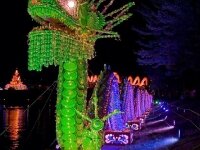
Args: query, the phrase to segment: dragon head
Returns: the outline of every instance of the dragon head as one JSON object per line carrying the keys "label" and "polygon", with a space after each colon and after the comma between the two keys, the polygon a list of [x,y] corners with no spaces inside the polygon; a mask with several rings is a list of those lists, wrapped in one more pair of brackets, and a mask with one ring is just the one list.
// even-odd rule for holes
{"label": "dragon head", "polygon": [[[111,30],[122,22],[127,19],[133,14],[127,13],[130,7],[134,5],[134,3],[130,2],[123,6],[113,11],[107,12],[108,8],[113,4],[114,0],[110,0],[110,3],[103,0],[29,0],[28,7],[28,14],[41,26],[34,27],[28,36],[29,38],[29,70],[41,70],[43,65],[46,67],[53,64],[58,65],[73,56],[75,58],[86,59],[84,60],[90,59],[94,57],[94,49],[95,41],[101,38],[119,38],[119,34]],[[102,6],[105,2],[106,4]]]}
{"label": "dragon head", "polygon": [[85,34],[93,36],[93,37],[98,34],[100,35],[105,34],[111,36],[103,36],[106,37],[116,37],[117,33],[111,32],[111,29],[115,26],[119,24],[123,21],[129,18],[132,14],[126,14],[127,10],[135,3],[131,2],[115,11],[106,14],[106,11],[111,4],[112,4],[114,0],[111,0],[109,4],[107,4],[104,8],[100,10],[100,5],[104,2],[100,0],[100,1],[96,2],[93,0],[30,0],[28,6],[28,12],[35,21],[42,25],[49,26],[49,25],[64,30],[70,30],[71,33]]}

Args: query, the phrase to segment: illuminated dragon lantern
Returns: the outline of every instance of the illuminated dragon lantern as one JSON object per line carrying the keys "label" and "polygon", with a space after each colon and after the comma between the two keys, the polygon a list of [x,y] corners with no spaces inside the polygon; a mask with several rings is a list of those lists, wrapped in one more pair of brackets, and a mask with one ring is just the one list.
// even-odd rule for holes
{"label": "illuminated dragon lantern", "polygon": [[[33,28],[29,33],[28,38],[29,42],[28,55],[28,69],[31,70],[41,71],[43,66],[47,67],[51,65],[59,66],[57,101],[56,108],[56,132],[58,143],[63,150],[71,149],[75,150],[81,147],[83,140],[82,134],[85,127],[82,119],[82,115],[78,114],[85,114],[86,97],[87,89],[87,61],[95,56],[94,44],[97,39],[106,38],[119,38],[119,33],[112,31],[113,28],[129,18],[131,15],[128,11],[134,4],[132,1],[123,6],[113,11],[108,12],[109,7],[113,4],[114,0],[106,1],[108,0],[29,0],[28,7],[28,12],[30,15],[40,26]],[[88,149],[94,149],[97,147],[88,144]]]}

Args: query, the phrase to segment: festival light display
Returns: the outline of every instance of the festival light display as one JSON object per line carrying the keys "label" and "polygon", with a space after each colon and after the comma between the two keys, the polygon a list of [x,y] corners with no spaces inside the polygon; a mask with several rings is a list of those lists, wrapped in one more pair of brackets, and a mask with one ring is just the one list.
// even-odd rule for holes
{"label": "festival light display", "polygon": [[[122,111],[122,104],[121,104],[119,88],[118,80],[114,73],[110,75],[110,77],[112,81],[110,86],[111,86],[110,90],[108,92],[110,93],[106,93],[104,94],[109,94],[109,102],[107,108],[108,114],[112,112],[116,109]],[[122,116],[122,114],[118,114],[113,116],[108,119],[105,127],[106,130],[117,131],[123,131],[125,128],[125,124],[124,120]]]}
{"label": "festival light display", "polygon": [[[56,130],[57,140],[61,148],[65,150],[70,149],[75,150],[83,146],[83,132],[85,127],[83,123],[82,118],[77,112],[84,114],[85,112],[87,85],[87,61],[95,56],[94,49],[95,40],[102,38],[112,38],[116,39],[121,37],[117,32],[112,31],[113,28],[129,18],[132,14],[126,12],[135,4],[131,2],[114,11],[108,12],[108,8],[113,4],[114,0],[107,2],[103,0],[35,0],[29,0],[28,7],[28,12],[33,19],[41,25],[41,26],[33,28],[33,30],[29,32],[28,39],[29,37],[28,60],[28,69],[31,70],[41,71],[43,67],[47,67],[51,65],[59,66],[58,85],[56,112]],[[91,149],[95,148],[89,144],[85,147],[90,147]]]}
{"label": "festival light display", "polygon": [[147,117],[151,109],[152,97],[153,96],[149,94],[146,88],[147,84],[148,86],[148,81],[147,77],[144,77],[141,81],[139,76],[137,76],[134,78],[130,76],[129,76],[127,80],[125,80],[124,94],[123,97],[123,111],[125,112],[124,119],[126,120],[126,124],[127,128],[130,128],[134,130],[139,130],[143,127],[141,126],[144,125],[146,117]]}
{"label": "festival light display", "polygon": [[115,72],[112,73],[111,72],[106,86],[107,88],[104,93],[105,95],[104,104],[104,109],[106,113],[110,113],[114,110],[120,110],[122,113],[112,116],[106,121],[104,132],[104,140],[105,144],[124,145],[131,144],[133,140],[133,132],[130,130],[126,128],[126,122],[124,118],[127,115],[126,110],[129,110],[130,107],[128,105],[125,111],[123,106],[122,108],[122,99],[120,99],[120,90],[119,85],[122,81],[120,80],[119,75]]}
{"label": "festival light display", "polygon": [[13,76],[12,75],[12,79],[11,79],[10,83],[6,84],[4,88],[6,90],[11,90],[9,89],[16,90],[28,90],[28,87],[22,82],[21,77],[19,73],[18,69],[16,69]]}
{"label": "festival light display", "polygon": [[[100,117],[98,109],[98,105],[97,90],[99,85],[99,81],[95,87],[92,97],[92,100],[90,104],[93,105],[94,108],[90,107],[90,108],[87,113],[87,115],[83,114],[79,111],[76,111],[78,115],[82,117],[83,119],[87,121],[88,126],[84,129],[83,136],[83,142],[82,147],[83,149],[92,150],[97,150],[101,149],[102,144],[104,143],[102,138],[103,136],[104,122],[108,120],[113,117],[122,113],[119,109],[114,109],[114,110],[103,117],[101,119]],[[93,112],[91,111],[94,110],[93,115],[89,115]],[[88,147],[89,146],[91,147]]]}

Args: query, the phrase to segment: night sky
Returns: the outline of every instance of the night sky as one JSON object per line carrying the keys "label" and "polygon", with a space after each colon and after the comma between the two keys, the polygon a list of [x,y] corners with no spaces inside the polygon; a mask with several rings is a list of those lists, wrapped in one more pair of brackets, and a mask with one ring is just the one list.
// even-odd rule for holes
{"label": "night sky", "polygon": [[27,70],[27,36],[28,32],[32,29],[33,23],[26,10],[27,8],[27,1],[23,0],[24,1],[16,1],[12,0],[10,1],[4,1],[2,2],[2,6],[6,8],[6,11],[2,9],[1,10],[2,17],[1,26],[2,31],[1,36],[1,52],[0,75],[0,81],[1,86],[3,86],[8,82],[10,81],[13,74],[16,68],[18,68],[21,73],[22,77],[22,81],[24,79],[23,74],[26,74]]}
{"label": "night sky", "polygon": [[[9,82],[15,69],[17,68],[21,74],[22,79],[29,81],[30,80],[34,80],[38,81],[42,78],[49,78],[52,80],[57,79],[57,67],[51,66],[48,68],[44,68],[42,72],[28,71],[27,66],[27,53],[28,49],[27,36],[29,32],[33,27],[38,25],[29,15],[27,12],[27,0],[17,1],[11,0],[13,1],[3,1],[1,5],[8,9],[7,11],[1,10],[1,14],[6,14],[2,15],[1,28],[3,30],[1,36],[1,48],[0,79],[0,86],[4,86],[8,82]],[[114,70],[119,71],[120,69],[122,73],[130,72],[132,70],[130,69],[135,67],[134,61],[135,63],[135,58],[132,58],[132,52],[130,48],[121,41],[109,40],[105,40],[101,40],[97,41],[95,47],[97,54],[96,58],[89,61],[90,66],[89,73],[92,74],[98,74],[103,68],[103,64],[110,64]],[[130,32],[131,26],[126,22],[121,25],[121,26],[114,29],[124,35]],[[124,64],[127,64],[129,67],[124,68]],[[51,76],[47,77],[50,72]],[[126,31],[123,29],[126,28]],[[123,50],[123,53],[120,51]]]}

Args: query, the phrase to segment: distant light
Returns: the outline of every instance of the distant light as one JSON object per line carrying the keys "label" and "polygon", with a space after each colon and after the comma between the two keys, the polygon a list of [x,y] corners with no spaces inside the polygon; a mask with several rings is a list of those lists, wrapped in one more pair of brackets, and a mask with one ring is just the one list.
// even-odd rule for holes
{"label": "distant light", "polygon": [[170,145],[175,143],[179,140],[177,138],[173,137],[169,137],[163,140],[163,145],[167,145],[165,146]]}
{"label": "distant light", "polygon": [[165,106],[163,109],[164,110],[166,110]]}
{"label": "distant light", "polygon": [[170,110],[166,109],[165,112],[168,112]]}
{"label": "distant light", "polygon": [[173,124],[175,127],[175,121],[174,119]]}
{"label": "distant light", "polygon": [[179,128],[178,133],[178,138],[182,137],[181,136],[181,132]]}
{"label": "distant light", "polygon": [[75,6],[75,1],[73,0],[69,0],[67,3],[68,7],[70,8],[74,8]]}

